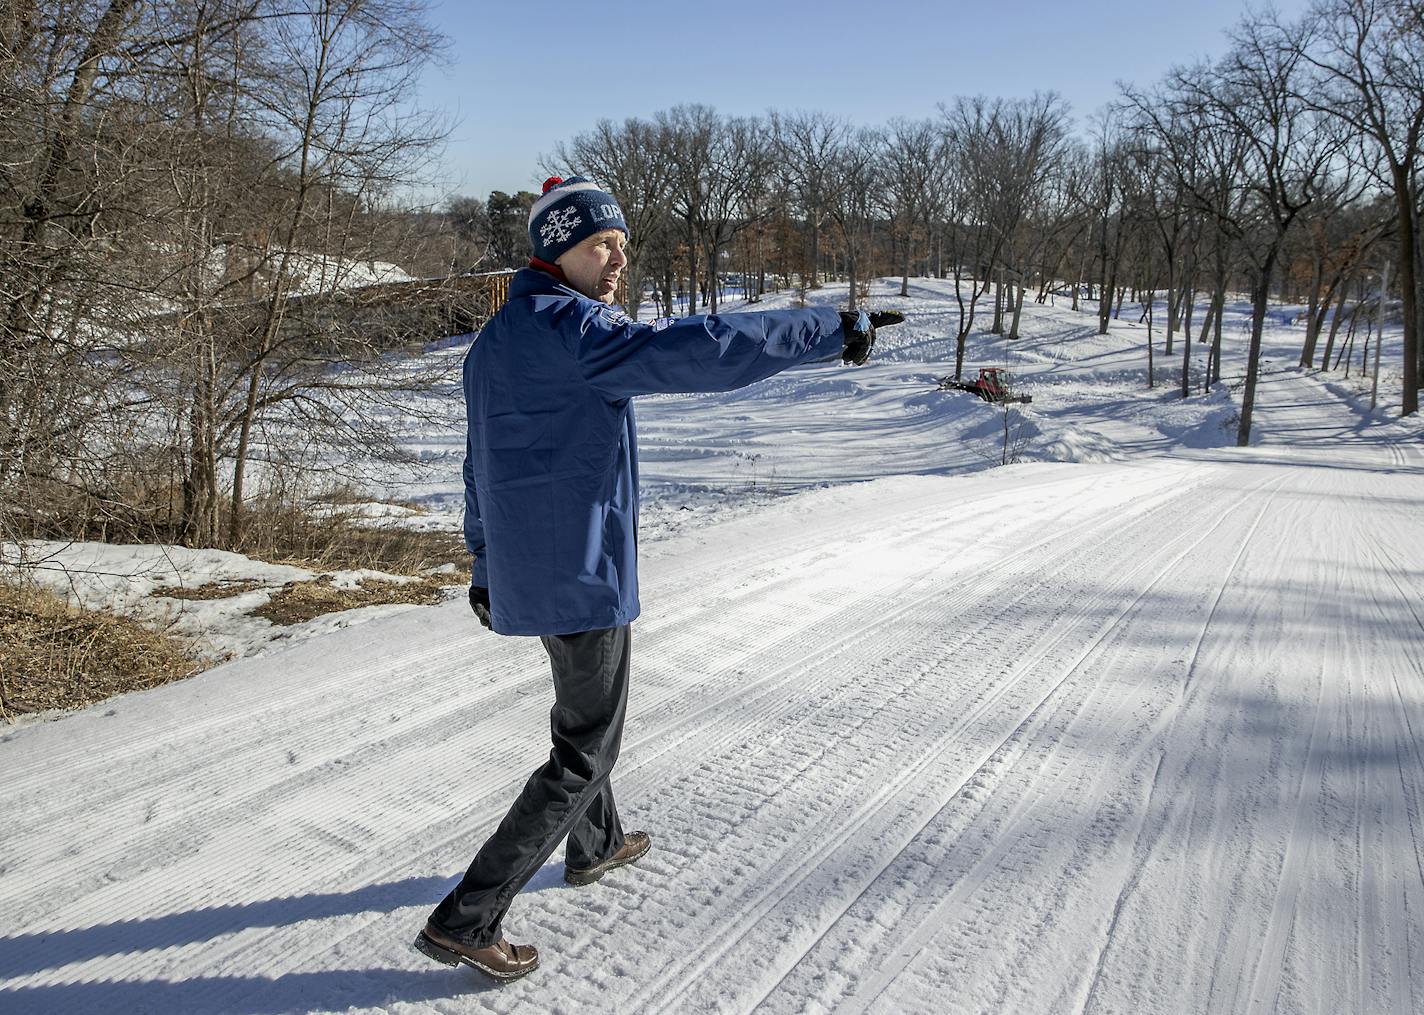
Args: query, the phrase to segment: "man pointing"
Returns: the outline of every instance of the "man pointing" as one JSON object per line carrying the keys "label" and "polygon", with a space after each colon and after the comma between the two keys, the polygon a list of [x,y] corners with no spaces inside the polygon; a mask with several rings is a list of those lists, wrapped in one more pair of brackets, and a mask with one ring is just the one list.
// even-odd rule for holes
{"label": "man pointing", "polygon": [[[622,829],[610,779],[621,741],[628,691],[632,621],[640,614],[637,573],[638,460],[632,396],[649,393],[719,391],[741,387],[805,361],[834,358],[863,364],[875,339],[870,316],[820,308],[636,322],[611,304],[625,265],[628,229],[617,200],[587,179],[554,177],[531,209],[528,230],[535,257],[512,280],[508,299],[473,342],[464,364],[467,427],[465,539],[474,559],[469,602],[482,623],[500,634],[539,636],[551,662],[555,701],[551,716],[552,749],[452,892],[437,906],[415,944],[421,952],[450,966],[463,962],[499,980],[512,980],[537,968],[537,949],[505,941],[499,927],[511,900],[565,838],[565,881],[584,886],[648,853],[648,833]],[[899,323],[899,314],[875,315],[874,324]]]}

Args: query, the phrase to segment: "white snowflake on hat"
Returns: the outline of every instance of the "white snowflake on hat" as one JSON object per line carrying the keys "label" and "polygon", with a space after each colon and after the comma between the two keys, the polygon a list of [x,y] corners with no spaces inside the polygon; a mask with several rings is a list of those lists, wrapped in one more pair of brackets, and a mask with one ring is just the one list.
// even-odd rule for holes
{"label": "white snowflake on hat", "polygon": [[582,223],[582,219],[577,210],[571,207],[556,209],[549,214],[539,230],[540,236],[545,244],[565,242],[571,237],[575,229]]}

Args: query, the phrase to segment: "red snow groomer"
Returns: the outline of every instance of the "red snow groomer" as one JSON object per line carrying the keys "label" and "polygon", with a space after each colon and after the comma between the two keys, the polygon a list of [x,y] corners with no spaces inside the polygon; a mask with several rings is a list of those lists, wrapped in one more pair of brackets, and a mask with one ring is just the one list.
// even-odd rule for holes
{"label": "red snow groomer", "polygon": [[980,368],[978,379],[972,382],[956,380],[950,375],[940,380],[939,385],[940,390],[960,390],[973,393],[985,401],[998,404],[1031,402],[1031,396],[1014,392],[1012,384],[1012,379],[1008,371],[1000,368]]}

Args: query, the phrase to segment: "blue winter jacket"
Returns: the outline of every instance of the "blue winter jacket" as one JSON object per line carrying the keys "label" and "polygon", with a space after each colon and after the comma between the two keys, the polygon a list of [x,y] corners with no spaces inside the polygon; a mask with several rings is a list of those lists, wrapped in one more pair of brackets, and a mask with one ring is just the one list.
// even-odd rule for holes
{"label": "blue winter jacket", "polygon": [[463,364],[467,427],[465,539],[474,558],[472,584],[489,588],[493,630],[510,635],[566,634],[627,624],[639,614],[636,562],[638,491],[636,433],[631,396],[646,393],[732,390],[772,375],[799,362],[840,355],[844,340],[837,310],[827,308],[691,317],[642,325],[621,311],[583,296],[540,269],[525,268],[512,279],[508,300],[477,336]]}

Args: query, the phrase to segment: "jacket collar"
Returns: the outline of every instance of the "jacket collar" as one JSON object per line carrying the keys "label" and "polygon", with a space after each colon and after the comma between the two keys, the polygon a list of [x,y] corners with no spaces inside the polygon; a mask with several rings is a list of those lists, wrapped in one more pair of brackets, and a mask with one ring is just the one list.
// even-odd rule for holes
{"label": "jacket collar", "polygon": [[565,285],[569,284],[567,279],[562,269],[555,264],[544,261],[536,257],[531,257],[528,267],[534,269],[545,272],[551,275],[561,283]]}
{"label": "jacket collar", "polygon": [[537,295],[570,294],[576,296],[580,295],[557,277],[543,270],[532,267],[527,267],[517,271],[510,283],[509,298]]}

